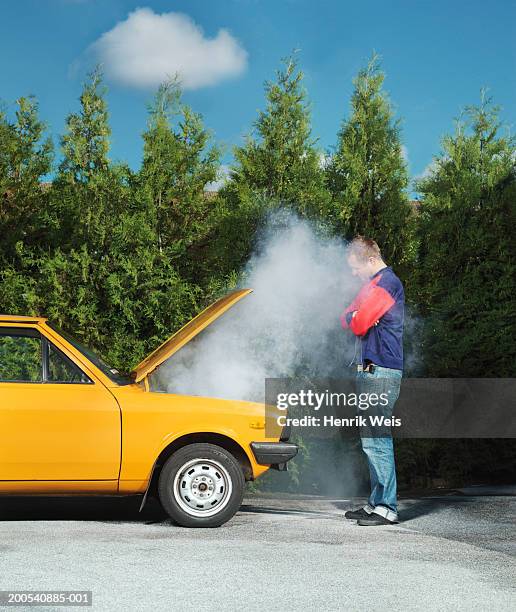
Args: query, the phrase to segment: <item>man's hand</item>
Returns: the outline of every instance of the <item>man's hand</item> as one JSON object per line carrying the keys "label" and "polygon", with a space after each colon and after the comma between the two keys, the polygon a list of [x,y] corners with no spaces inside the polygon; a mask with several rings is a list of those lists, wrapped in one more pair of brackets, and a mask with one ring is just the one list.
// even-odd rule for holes
{"label": "man's hand", "polygon": [[[353,319],[357,313],[357,311],[353,311],[352,316]],[[378,319],[374,324],[375,326],[378,325],[379,321]]]}

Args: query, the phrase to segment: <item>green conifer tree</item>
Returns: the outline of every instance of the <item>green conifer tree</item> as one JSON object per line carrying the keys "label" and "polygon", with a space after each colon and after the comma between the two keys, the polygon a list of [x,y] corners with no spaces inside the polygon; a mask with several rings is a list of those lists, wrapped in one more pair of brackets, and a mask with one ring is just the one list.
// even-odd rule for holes
{"label": "green conifer tree", "polygon": [[351,115],[343,124],[338,136],[337,146],[327,165],[328,185],[333,197],[333,212],[332,219],[336,230],[347,238],[360,234],[371,237],[377,241],[387,262],[394,265],[402,276],[407,276],[415,253],[414,232],[414,213],[407,196],[408,175],[405,161],[402,154],[399,120],[395,120],[391,105],[382,87],[385,77],[380,68],[378,56],[374,55],[366,68],[362,69],[354,80],[355,87],[351,101]]}
{"label": "green conifer tree", "polygon": [[0,252],[8,259],[12,259],[16,243],[22,241],[28,244],[34,244],[42,237],[41,222],[46,210],[48,198],[48,186],[42,184],[43,178],[51,171],[53,155],[53,145],[50,137],[44,137],[45,125],[38,117],[38,105],[33,97],[21,97],[16,102],[17,108],[14,122],[9,122],[4,112],[0,114]]}
{"label": "green conifer tree", "polygon": [[265,82],[266,108],[260,112],[254,124],[254,133],[249,134],[244,145],[234,149],[235,162],[230,170],[228,179],[220,194],[224,201],[224,213],[219,219],[220,250],[214,253],[215,266],[230,276],[239,270],[249,256],[258,230],[268,211],[281,206],[318,222],[325,219],[329,215],[331,198],[325,183],[322,152],[317,148],[317,139],[312,137],[310,111],[306,92],[302,84],[304,74],[298,69],[295,55],[283,59],[283,67],[276,72],[276,80]]}
{"label": "green conifer tree", "polygon": [[320,216],[326,214],[329,201],[321,160],[321,154],[316,147],[317,139],[312,138],[310,112],[307,95],[302,85],[303,74],[297,67],[296,59],[293,55],[283,60],[284,68],[277,71],[277,81],[265,83],[267,104],[266,109],[260,112],[254,125],[257,137],[249,135],[244,146],[235,148],[236,165],[231,169],[231,180],[228,186],[229,193],[236,191],[240,200],[258,195],[273,205],[279,204],[288,206],[303,216]]}
{"label": "green conifer tree", "polygon": [[55,241],[61,248],[81,248],[83,244],[99,253],[107,250],[113,226],[117,223],[119,215],[125,210],[128,193],[126,188],[130,177],[130,170],[124,164],[112,164],[108,158],[111,132],[106,99],[106,89],[103,84],[101,71],[98,67],[89,76],[84,85],[80,98],[80,111],[69,114],[66,121],[66,131],[61,139],[62,159],[52,191],[52,207],[54,228],[57,232]]}
{"label": "green conifer tree", "polygon": [[514,138],[500,133],[499,110],[483,92],[480,105],[468,107],[457,122],[455,134],[445,136],[442,142],[443,152],[434,160],[430,174],[418,182],[417,186],[422,195],[420,226],[421,249],[419,254],[418,281],[422,311],[427,321],[425,347],[429,374],[436,376],[513,376],[516,348],[513,341],[516,334],[516,280],[514,228],[516,224],[516,151]]}
{"label": "green conifer tree", "polygon": [[181,88],[175,80],[160,86],[150,109],[148,127],[143,136],[144,141],[143,162],[137,179],[138,187],[138,198],[148,214],[155,232],[159,251],[169,253],[181,274],[195,282],[202,277],[202,249],[209,244],[219,201],[206,191],[207,185],[216,180],[219,168],[220,148],[210,143],[211,134],[203,125],[202,117],[181,101]]}

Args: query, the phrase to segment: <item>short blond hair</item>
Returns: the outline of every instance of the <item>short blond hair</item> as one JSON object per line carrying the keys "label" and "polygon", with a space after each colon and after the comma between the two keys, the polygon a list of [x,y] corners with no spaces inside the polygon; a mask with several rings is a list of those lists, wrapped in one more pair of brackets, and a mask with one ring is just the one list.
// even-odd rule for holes
{"label": "short blond hair", "polygon": [[377,243],[371,239],[357,234],[348,245],[348,255],[353,254],[358,261],[365,262],[371,257],[378,259],[382,259],[381,251]]}

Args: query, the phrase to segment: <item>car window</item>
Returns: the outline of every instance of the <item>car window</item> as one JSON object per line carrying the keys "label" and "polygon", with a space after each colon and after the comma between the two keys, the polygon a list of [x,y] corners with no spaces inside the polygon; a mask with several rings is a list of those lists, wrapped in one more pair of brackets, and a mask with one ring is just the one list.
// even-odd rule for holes
{"label": "car window", "polygon": [[91,379],[75,364],[47,339],[41,336],[38,330],[30,328],[0,328],[0,382],[53,383],[63,384],[68,383],[92,383]]}
{"label": "car window", "polygon": [[50,343],[48,343],[48,363],[47,382],[54,383],[91,383],[92,381],[77,366]]}
{"label": "car window", "polygon": [[18,335],[14,333],[12,334],[0,334],[0,381],[7,382],[42,382],[42,350],[41,337],[38,335]]}
{"label": "car window", "polygon": [[134,382],[130,377],[122,374],[116,369],[107,364],[97,355],[90,349],[86,347],[70,334],[62,330],[51,322],[50,321],[46,324],[61,336],[105,374],[112,381],[119,385],[128,385]]}

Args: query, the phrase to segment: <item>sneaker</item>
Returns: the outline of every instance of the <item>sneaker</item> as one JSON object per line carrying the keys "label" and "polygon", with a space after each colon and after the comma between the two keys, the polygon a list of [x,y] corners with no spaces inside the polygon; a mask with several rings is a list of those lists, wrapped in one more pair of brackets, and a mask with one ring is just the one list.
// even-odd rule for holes
{"label": "sneaker", "polygon": [[344,515],[346,519],[350,519],[355,520],[369,518],[370,514],[366,512],[364,508],[363,507],[359,509],[347,511]]}
{"label": "sneaker", "polygon": [[392,521],[385,518],[375,513],[373,513],[364,518],[359,518],[356,523],[361,526],[373,526],[390,525],[394,525],[399,521]]}

